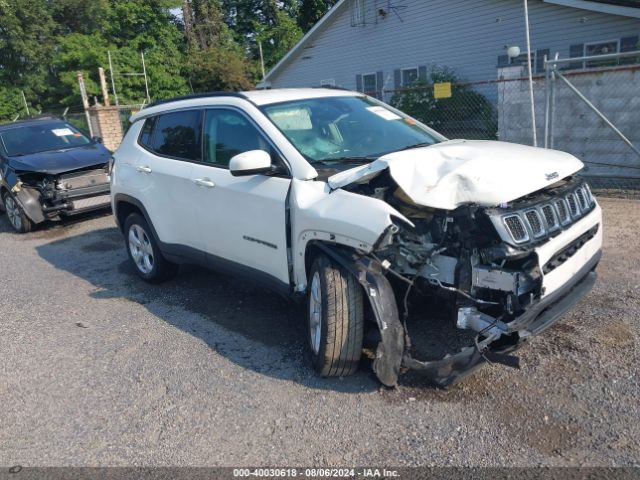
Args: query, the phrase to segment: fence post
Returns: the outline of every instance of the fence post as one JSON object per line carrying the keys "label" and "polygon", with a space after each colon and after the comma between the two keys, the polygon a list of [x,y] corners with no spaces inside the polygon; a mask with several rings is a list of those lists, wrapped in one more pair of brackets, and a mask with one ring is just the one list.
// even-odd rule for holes
{"label": "fence post", "polygon": [[547,63],[547,55],[544,55],[545,77],[545,110],[544,133],[544,147],[545,149],[549,148],[549,134],[550,112],[550,82],[549,67]]}
{"label": "fence post", "polygon": [[87,125],[89,132],[90,136],[93,137],[93,129],[91,124],[91,120],[89,112],[89,103],[85,85],[82,72],[77,70],[77,78],[84,109],[87,121]]}

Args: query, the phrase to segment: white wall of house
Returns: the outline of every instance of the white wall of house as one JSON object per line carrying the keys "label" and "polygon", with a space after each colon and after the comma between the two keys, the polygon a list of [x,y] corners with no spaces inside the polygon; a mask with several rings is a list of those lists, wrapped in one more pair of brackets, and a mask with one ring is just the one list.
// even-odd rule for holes
{"label": "white wall of house", "polygon": [[[506,55],[505,46],[517,45],[526,51],[522,0],[346,0],[335,14],[319,29],[302,48],[267,78],[273,87],[321,86],[322,81],[351,89],[357,89],[356,75],[377,74],[378,88],[393,89],[397,84],[397,69],[435,65],[451,66],[464,81],[496,79],[499,56]],[[539,0],[529,0],[533,51],[548,50],[565,58],[576,52],[576,48],[587,43],[613,41],[640,35],[640,19],[602,13],[549,4]],[[352,10],[360,1],[364,6],[364,26],[353,26]],[[377,13],[380,8],[387,10],[390,4],[394,8],[383,17]]]}

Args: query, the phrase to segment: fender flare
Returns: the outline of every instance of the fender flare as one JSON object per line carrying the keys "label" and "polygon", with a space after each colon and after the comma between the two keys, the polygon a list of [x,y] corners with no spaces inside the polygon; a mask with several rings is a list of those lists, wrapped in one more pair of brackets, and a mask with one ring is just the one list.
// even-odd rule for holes
{"label": "fender flare", "polygon": [[121,225],[119,221],[118,208],[118,203],[127,203],[136,207],[142,214],[150,228],[156,242],[160,243],[160,240],[146,209],[142,203],[137,199],[129,195],[118,193],[113,198],[113,213],[116,224],[121,232],[124,230],[124,224]]}

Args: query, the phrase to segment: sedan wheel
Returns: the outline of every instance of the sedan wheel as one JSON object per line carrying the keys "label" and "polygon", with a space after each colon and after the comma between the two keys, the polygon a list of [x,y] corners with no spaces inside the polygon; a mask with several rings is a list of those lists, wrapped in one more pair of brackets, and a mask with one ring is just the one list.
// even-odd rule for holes
{"label": "sedan wheel", "polygon": [[13,198],[8,194],[5,200],[6,213],[9,219],[12,224],[16,230],[20,230],[22,228],[21,213],[18,206]]}

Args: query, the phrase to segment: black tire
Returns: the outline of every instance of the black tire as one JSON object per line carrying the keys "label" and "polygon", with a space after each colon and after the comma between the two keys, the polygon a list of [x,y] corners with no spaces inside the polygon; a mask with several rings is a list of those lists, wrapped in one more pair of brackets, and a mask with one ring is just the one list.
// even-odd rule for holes
{"label": "black tire", "polygon": [[[310,271],[307,301],[307,338],[313,366],[317,373],[325,377],[346,376],[355,373],[358,368],[362,352],[364,325],[363,300],[362,288],[356,279],[345,269],[335,264],[326,255],[319,255],[314,261]],[[319,282],[320,300],[315,299],[316,283]],[[319,329],[315,319],[320,318]],[[319,304],[320,312],[316,309]]]}
{"label": "black tire", "polygon": [[14,196],[9,192],[5,191],[2,198],[4,209],[11,224],[17,233],[21,234],[30,232],[34,227],[35,224],[28,218]]}
{"label": "black tire", "polygon": [[[149,283],[160,283],[174,277],[177,273],[179,266],[166,260],[162,255],[156,241],[148,224],[144,217],[137,213],[131,213],[126,220],[124,226],[125,243],[128,255],[138,276]],[[137,250],[132,251],[133,247]]]}

